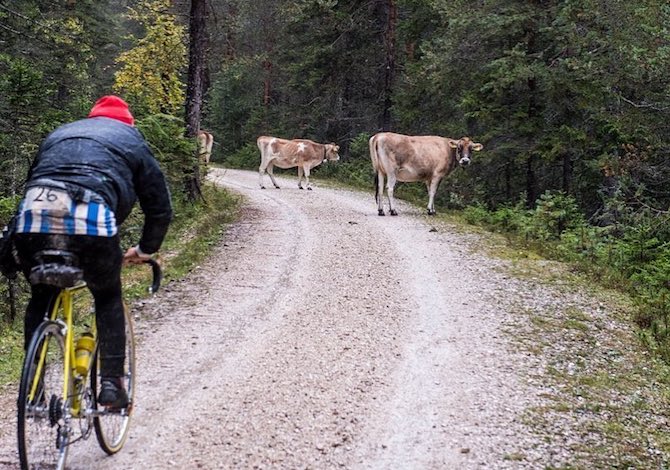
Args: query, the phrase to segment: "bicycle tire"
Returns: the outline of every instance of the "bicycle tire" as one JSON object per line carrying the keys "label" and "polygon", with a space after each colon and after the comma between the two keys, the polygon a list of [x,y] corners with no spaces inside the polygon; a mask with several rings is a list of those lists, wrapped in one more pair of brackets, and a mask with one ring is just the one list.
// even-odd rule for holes
{"label": "bicycle tire", "polygon": [[[68,451],[69,436],[63,426],[63,414],[67,399],[63,397],[63,386],[65,363],[65,339],[60,325],[52,321],[45,321],[38,328],[32,338],[25,357],[19,389],[17,431],[20,464],[22,469],[37,468],[49,468],[64,469]],[[33,398],[29,400],[33,384],[40,379],[36,377],[38,358],[44,353],[45,360],[41,375],[41,384],[36,386],[38,391]],[[68,381],[71,387],[72,377]]]}
{"label": "bicycle tire", "polygon": [[126,334],[126,354],[124,370],[125,370],[124,380],[129,400],[129,405],[125,410],[117,411],[108,411],[101,408],[96,401],[100,389],[99,356],[97,350],[93,363],[91,374],[91,385],[96,412],[94,420],[94,426],[98,442],[103,451],[110,455],[118,452],[123,446],[127,438],[133,409],[136,376],[135,371],[135,344],[134,331],[128,309],[124,307],[124,311]]}

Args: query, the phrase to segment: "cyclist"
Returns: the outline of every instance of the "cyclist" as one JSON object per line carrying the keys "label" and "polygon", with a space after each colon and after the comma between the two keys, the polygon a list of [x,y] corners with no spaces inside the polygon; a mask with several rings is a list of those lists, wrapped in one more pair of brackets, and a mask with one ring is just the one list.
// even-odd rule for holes
{"label": "cyclist", "polygon": [[[107,95],[96,101],[87,118],[63,125],[49,134],[41,145],[29,172],[23,200],[19,206],[15,241],[22,272],[27,278],[37,261],[32,257],[36,252],[47,249],[66,250],[76,255],[85,280],[94,298],[97,329],[100,341],[101,376],[100,405],[112,408],[125,408],[128,404],[128,396],[123,382],[125,353],[125,324],[122,301],[121,268],[123,263],[140,263],[160,248],[172,217],[172,207],[166,180],[146,141],[134,125],[134,119],[126,102],[117,96]],[[41,322],[56,288],[45,285],[31,285],[31,297],[26,310],[24,329],[26,350],[34,332]],[[144,214],[144,224],[139,243],[122,254],[118,227],[128,216],[137,199]]]}

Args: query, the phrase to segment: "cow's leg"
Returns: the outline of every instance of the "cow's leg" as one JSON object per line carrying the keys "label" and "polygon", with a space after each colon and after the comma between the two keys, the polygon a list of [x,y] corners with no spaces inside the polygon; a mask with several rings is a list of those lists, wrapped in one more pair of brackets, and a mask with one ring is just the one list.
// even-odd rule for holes
{"label": "cow's leg", "polygon": [[427,186],[429,195],[429,197],[427,209],[428,215],[435,215],[436,213],[434,207],[434,198],[440,182],[440,178],[433,178]]}
{"label": "cow's leg", "polygon": [[266,166],[263,164],[262,163],[259,167],[259,184],[261,189],[265,189],[265,187],[263,183],[263,176],[266,170]]}
{"label": "cow's leg", "polygon": [[280,187],[277,183],[273,174],[273,170],[274,166],[272,163],[267,167],[267,172],[275,188],[280,189]]}
{"label": "cow's leg", "polygon": [[377,191],[376,195],[378,206],[378,215],[383,216],[385,215],[383,207],[384,182],[384,174],[380,171],[378,171],[376,180],[377,186]]}
{"label": "cow's leg", "polygon": [[299,165],[298,168],[298,188],[300,189],[304,189],[302,185],[302,181],[304,173],[303,168],[303,167]]}
{"label": "cow's leg", "polygon": [[307,190],[312,190],[312,188],[310,182],[309,183],[310,170],[309,166],[305,166],[304,170],[306,185]]}
{"label": "cow's leg", "polygon": [[389,203],[390,211],[390,215],[397,216],[398,214],[395,208],[394,193],[394,189],[396,182],[396,174],[392,172],[387,175],[387,191]]}

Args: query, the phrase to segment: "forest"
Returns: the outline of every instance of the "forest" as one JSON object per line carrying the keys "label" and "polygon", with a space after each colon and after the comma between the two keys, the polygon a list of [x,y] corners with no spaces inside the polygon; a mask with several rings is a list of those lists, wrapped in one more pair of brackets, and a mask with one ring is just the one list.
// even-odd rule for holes
{"label": "forest", "polygon": [[[317,168],[317,174],[374,191],[366,140],[378,131],[457,138],[466,135],[485,146],[466,171],[457,171],[441,184],[436,203],[438,211],[455,210],[468,221],[508,235],[512,241],[540,251],[545,256],[573,262],[605,285],[630,293],[640,306],[635,320],[649,346],[670,361],[670,228],[669,219],[670,181],[670,4],[661,0],[268,0],[260,3],[237,0],[66,0],[0,0],[0,224],[8,219],[21,196],[23,180],[42,138],[61,123],[84,117],[97,97],[114,92],[128,100],[141,128],[169,176],[177,213],[201,202],[196,191],[206,170],[199,166],[195,150],[193,105],[197,112],[196,126],[215,135],[214,163],[254,170],[258,165],[257,136],[268,135],[338,143],[341,163]],[[406,198],[425,197],[424,186],[407,184],[401,192]],[[5,298],[11,289],[3,285],[0,291]],[[188,77],[198,76],[195,89]]]}

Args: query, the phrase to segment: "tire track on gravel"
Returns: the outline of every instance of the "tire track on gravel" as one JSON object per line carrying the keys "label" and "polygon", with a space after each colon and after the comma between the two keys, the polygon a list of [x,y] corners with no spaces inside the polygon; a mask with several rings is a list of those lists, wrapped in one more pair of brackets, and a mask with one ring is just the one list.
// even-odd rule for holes
{"label": "tire track on gravel", "polygon": [[[459,234],[416,208],[403,203],[401,217],[369,217],[375,243],[387,244],[390,256],[379,260],[392,266],[396,279],[380,278],[378,283],[389,282],[397,289],[407,313],[395,362],[389,365],[385,386],[379,390],[375,406],[367,411],[356,445],[351,449],[348,467],[366,469],[411,468],[442,469],[493,468],[525,468],[523,463],[505,460],[523,445],[532,446],[536,443],[520,420],[526,409],[537,403],[536,391],[532,391],[519,377],[524,358],[510,348],[502,333],[512,319],[501,309],[497,296],[505,289],[506,278],[495,270],[495,262],[469,250],[471,240],[464,234]],[[327,195],[330,204],[342,204],[347,210],[373,213],[371,197],[332,189]],[[389,315],[387,308],[380,311],[380,315]],[[383,305],[384,296],[375,299]]]}

